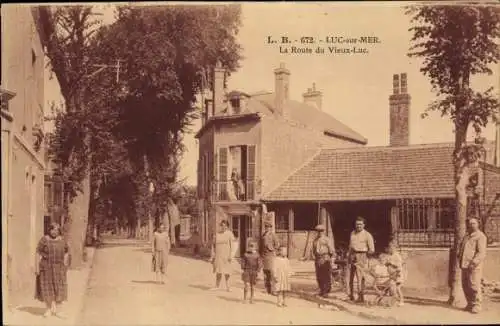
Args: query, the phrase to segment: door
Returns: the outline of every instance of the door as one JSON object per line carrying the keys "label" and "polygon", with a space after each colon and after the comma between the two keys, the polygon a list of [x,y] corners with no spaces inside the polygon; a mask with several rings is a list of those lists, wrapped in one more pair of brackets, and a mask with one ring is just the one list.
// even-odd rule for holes
{"label": "door", "polygon": [[250,216],[242,215],[237,216],[232,216],[232,230],[235,237],[238,247],[236,250],[236,257],[240,257],[243,256],[247,248],[247,244],[248,240],[251,236],[252,227],[251,222],[252,221]]}

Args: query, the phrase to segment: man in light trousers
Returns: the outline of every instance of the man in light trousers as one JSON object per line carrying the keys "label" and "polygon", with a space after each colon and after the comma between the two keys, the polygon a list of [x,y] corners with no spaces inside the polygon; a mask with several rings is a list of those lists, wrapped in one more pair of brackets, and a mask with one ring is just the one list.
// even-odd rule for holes
{"label": "man in light trousers", "polygon": [[487,240],[485,235],[479,228],[479,221],[475,218],[470,218],[468,221],[468,228],[467,233],[462,240],[458,255],[458,260],[462,275],[462,285],[467,304],[465,310],[474,313],[479,313],[481,309],[482,296],[481,281],[482,279],[483,265],[486,255]]}

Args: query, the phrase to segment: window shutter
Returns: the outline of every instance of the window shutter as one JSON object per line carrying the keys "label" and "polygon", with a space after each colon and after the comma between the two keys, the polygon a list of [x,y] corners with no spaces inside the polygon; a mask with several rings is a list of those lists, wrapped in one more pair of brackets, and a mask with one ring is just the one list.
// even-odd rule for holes
{"label": "window shutter", "polygon": [[198,159],[197,164],[197,186],[198,198],[202,198],[202,191],[201,191],[203,186],[201,182],[202,182],[202,178],[201,173],[202,173],[201,168],[201,161],[202,160]]}
{"label": "window shutter", "polygon": [[215,200],[218,198],[219,184],[218,161],[218,155],[215,151],[212,164],[213,172],[212,194],[212,198]]}
{"label": "window shutter", "polygon": [[203,190],[205,194],[208,194],[210,189],[209,187],[210,183],[209,172],[209,154],[205,152],[203,165],[204,177],[204,185]]}
{"label": "window shutter", "polygon": [[251,200],[256,198],[255,197],[255,189],[256,167],[256,146],[254,145],[248,145],[247,148],[247,178],[246,183],[247,187],[246,191],[247,195],[247,198]]}
{"label": "window shutter", "polygon": [[220,187],[219,198],[221,200],[227,200],[227,183],[229,178],[228,173],[228,148],[219,148],[219,189]]}

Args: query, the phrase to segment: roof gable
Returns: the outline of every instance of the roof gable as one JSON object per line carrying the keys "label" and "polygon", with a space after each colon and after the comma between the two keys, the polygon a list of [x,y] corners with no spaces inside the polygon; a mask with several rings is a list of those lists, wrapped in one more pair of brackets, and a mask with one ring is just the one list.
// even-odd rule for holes
{"label": "roof gable", "polygon": [[[358,133],[336,119],[329,114],[313,106],[293,100],[288,100],[285,104],[288,115],[290,119],[307,127],[323,132],[328,132],[328,133],[341,138],[345,138],[355,142],[365,144],[367,143],[367,139]],[[252,108],[252,104],[249,102],[248,107],[266,115],[281,116],[275,112],[274,105],[275,93],[264,93],[260,93],[251,95],[251,98],[259,102],[265,106]]]}
{"label": "roof gable", "polygon": [[308,164],[295,173],[276,189],[266,196],[263,200],[276,201],[321,201],[366,200],[423,197],[450,198],[454,196],[454,184],[452,160],[453,143],[411,146],[405,147],[370,147],[351,149],[324,149]]}

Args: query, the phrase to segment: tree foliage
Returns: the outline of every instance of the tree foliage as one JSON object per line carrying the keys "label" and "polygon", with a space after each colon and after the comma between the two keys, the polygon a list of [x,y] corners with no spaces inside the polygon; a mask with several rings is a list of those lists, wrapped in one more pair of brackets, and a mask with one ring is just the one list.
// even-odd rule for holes
{"label": "tree foliage", "polygon": [[[40,14],[47,37],[45,44],[52,68],[61,86],[67,110],[58,114],[51,149],[54,160],[63,167],[65,180],[72,185],[72,195],[76,196],[86,172],[90,172],[91,203],[89,220],[91,228],[109,216],[98,211],[106,210],[119,215],[135,226],[138,219],[143,219],[149,210],[154,209],[167,197],[174,196],[180,160],[184,150],[183,135],[196,117],[196,94],[211,86],[205,80],[210,80],[210,72],[219,60],[231,72],[237,70],[242,51],[236,39],[240,22],[240,5],[196,6],[117,6],[115,22],[107,26],[98,25],[98,21],[92,18],[92,8],[83,6],[59,7],[41,7]],[[149,182],[154,182],[155,192],[152,197],[148,189]],[[107,69],[97,69],[96,65],[107,65]],[[117,60],[120,60],[120,71],[116,71]],[[112,202],[111,209],[102,203]]]}
{"label": "tree foliage", "polygon": [[[158,204],[164,198],[172,195],[172,186],[176,182],[179,163],[183,150],[182,137],[196,115],[195,107],[196,94],[210,86],[202,83],[202,76],[212,69],[219,60],[230,71],[234,71],[238,66],[240,58],[240,48],[235,39],[240,19],[240,7],[232,4],[227,6],[207,6],[119,7],[117,13],[117,21],[101,31],[99,38],[99,57],[104,64],[114,64],[117,59],[123,59],[118,83],[114,85],[117,94],[111,99],[117,115],[116,137],[125,145],[134,174],[148,173],[148,177],[155,185],[154,201]],[[147,188],[138,186],[146,181],[134,176],[138,196],[137,203],[147,202]],[[138,215],[145,214],[142,209]]]}
{"label": "tree foliage", "polygon": [[[460,242],[465,233],[465,223],[467,211],[467,189],[473,168],[484,153],[484,138],[480,136],[481,131],[498,113],[499,108],[498,97],[493,88],[482,91],[474,91],[471,87],[471,78],[475,75],[492,73],[491,64],[496,64],[500,58],[498,39],[500,35],[500,15],[498,7],[486,6],[453,6],[419,5],[409,7],[406,12],[411,18],[413,26],[410,30],[413,34],[409,56],[423,58],[421,72],[429,78],[437,99],[430,104],[423,117],[430,111],[440,112],[442,116],[448,116],[454,124],[455,144],[453,159],[455,178],[457,211],[455,221],[455,235],[454,250],[456,254]],[[457,265],[456,255],[452,255],[450,303],[456,304],[460,285],[460,270]],[[476,139],[474,144],[467,144],[467,133],[471,126],[475,129]]]}

